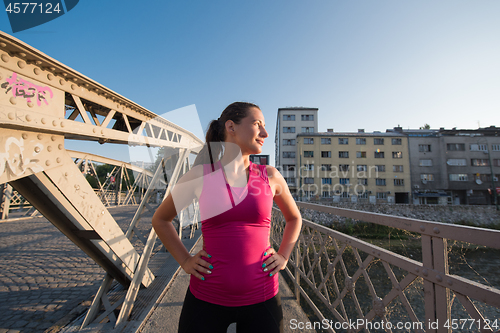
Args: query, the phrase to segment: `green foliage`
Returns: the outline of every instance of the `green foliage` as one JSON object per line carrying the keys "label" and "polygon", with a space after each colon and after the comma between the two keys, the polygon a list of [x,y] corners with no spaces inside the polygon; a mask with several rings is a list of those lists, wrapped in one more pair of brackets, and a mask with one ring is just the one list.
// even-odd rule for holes
{"label": "green foliage", "polygon": [[413,237],[418,237],[418,234],[412,234],[411,232],[377,224],[359,221],[355,223],[351,218],[347,218],[345,224],[337,224],[331,228],[349,235],[361,238],[374,239],[409,239]]}

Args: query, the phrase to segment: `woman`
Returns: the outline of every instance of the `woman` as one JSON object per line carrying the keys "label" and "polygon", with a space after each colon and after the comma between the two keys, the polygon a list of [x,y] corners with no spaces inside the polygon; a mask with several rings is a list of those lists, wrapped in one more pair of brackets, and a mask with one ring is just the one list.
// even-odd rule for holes
{"label": "woman", "polygon": [[[299,211],[281,174],[272,166],[256,165],[249,161],[249,155],[261,153],[264,140],[268,136],[263,115],[258,106],[250,103],[236,102],[228,106],[217,120],[211,122],[206,135],[206,143],[196,159],[192,169],[179,180],[171,194],[162,203],[153,217],[153,226],[162,242],[186,273],[191,275],[179,323],[179,332],[226,332],[229,325],[236,321],[237,332],[283,332],[283,319],[277,273],[285,268],[289,257],[300,232],[302,221]],[[199,200],[203,239],[203,249],[193,256],[185,248],[171,222],[178,213],[194,200]],[[286,221],[282,242],[277,252],[268,244],[273,200],[281,210]]]}

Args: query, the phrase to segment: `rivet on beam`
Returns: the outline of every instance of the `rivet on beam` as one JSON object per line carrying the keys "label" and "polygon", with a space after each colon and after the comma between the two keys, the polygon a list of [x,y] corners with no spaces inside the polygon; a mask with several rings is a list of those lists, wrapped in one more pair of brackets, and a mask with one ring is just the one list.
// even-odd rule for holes
{"label": "rivet on beam", "polygon": [[440,232],[440,231],[436,226],[433,230],[433,231],[435,234],[439,234]]}
{"label": "rivet on beam", "polygon": [[38,140],[42,140],[43,138],[42,134],[38,134],[37,137]]}
{"label": "rivet on beam", "polygon": [[23,133],[22,136],[22,138],[26,140],[28,138],[28,134],[27,133]]}
{"label": "rivet on beam", "polygon": [[63,148],[63,144],[59,144],[58,147],[59,150],[62,150]]}
{"label": "rivet on beam", "polygon": [[68,73],[65,72],[61,74],[64,75],[62,76],[67,77]]}
{"label": "rivet on beam", "polygon": [[0,58],[3,59],[1,60],[7,63],[10,59],[10,57],[6,54],[2,54]]}
{"label": "rivet on beam", "polygon": [[44,163],[48,166],[50,166],[51,162],[52,161],[48,160]]}
{"label": "rivet on beam", "polygon": [[52,151],[52,147],[51,146],[47,146],[47,151],[50,152]]}
{"label": "rivet on beam", "polygon": [[442,278],[440,275],[436,275],[436,279],[438,282],[442,282],[443,279]]}
{"label": "rivet on beam", "polygon": [[37,75],[39,75],[41,72],[42,71],[38,68],[34,68],[33,72]]}
{"label": "rivet on beam", "polygon": [[50,70],[54,72],[56,69],[55,67],[49,67]]}
{"label": "rivet on beam", "polygon": [[21,57],[25,58],[26,57],[26,53],[22,52],[21,51],[18,55]]}
{"label": "rivet on beam", "polygon": [[21,60],[20,59],[17,63],[18,67],[22,69],[26,66],[26,62],[25,62]]}
{"label": "rivet on beam", "polygon": [[36,146],[34,149],[35,153],[40,153],[41,149],[39,146]]}
{"label": "rivet on beam", "polygon": [[51,136],[51,139],[52,141],[56,141],[57,137],[55,136]]}
{"label": "rivet on beam", "polygon": [[421,231],[425,231],[425,226],[423,225],[421,225],[420,228]]}
{"label": "rivet on beam", "polygon": [[3,48],[7,46],[7,44],[2,42],[0,43],[0,47],[4,47]]}
{"label": "rivet on beam", "polygon": [[60,79],[59,81],[60,85],[64,85],[65,84],[65,80],[64,79]]}
{"label": "rivet on beam", "polygon": [[17,101],[16,101],[15,97],[11,97],[9,100],[11,104],[16,105]]}
{"label": "rivet on beam", "polygon": [[35,64],[39,66],[43,63],[43,62],[39,60],[38,60],[34,62],[36,63]]}
{"label": "rivet on beam", "polygon": [[428,272],[427,269],[423,269],[422,272],[422,273],[424,276],[428,276]]}
{"label": "rivet on beam", "polygon": [[52,124],[54,125],[52,126],[57,126],[57,121],[55,120],[53,120]]}
{"label": "rivet on beam", "polygon": [[61,158],[59,157],[57,157],[56,160],[57,163],[61,163]]}
{"label": "rivet on beam", "polygon": [[76,90],[76,85],[75,84],[71,84],[71,88],[72,90]]}
{"label": "rivet on beam", "polygon": [[60,125],[61,127],[65,127],[65,122],[62,121]]}
{"label": "rivet on beam", "polygon": [[53,80],[54,79],[54,75],[50,73],[47,75],[47,77],[49,80]]}
{"label": "rivet on beam", "polygon": [[8,118],[11,120],[14,120],[15,118],[15,114],[11,112],[11,113],[8,114]]}
{"label": "rivet on beam", "polygon": [[42,124],[46,124],[46,122],[47,122],[45,118],[42,118],[41,121]]}
{"label": "rivet on beam", "polygon": [[29,114],[25,116],[25,118],[29,123],[32,119],[31,114],[30,116]]}
{"label": "rivet on beam", "polygon": [[34,103],[32,102],[27,102],[28,107],[32,108],[34,105]]}

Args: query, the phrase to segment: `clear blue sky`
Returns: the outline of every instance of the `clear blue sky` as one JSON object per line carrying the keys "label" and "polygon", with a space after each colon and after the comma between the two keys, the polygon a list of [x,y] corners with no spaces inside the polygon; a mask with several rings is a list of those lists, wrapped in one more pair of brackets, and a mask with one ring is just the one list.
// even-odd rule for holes
{"label": "clear blue sky", "polygon": [[[274,137],[277,108],[290,106],[319,107],[319,132],[333,127],[336,131],[381,130],[400,125],[406,128],[416,128],[428,122],[432,128],[474,128],[500,124],[500,0],[402,1],[373,0],[271,1],[104,1],[82,0],[72,11],[53,21],[13,35],[61,62],[154,112],[160,114],[195,104],[203,130],[231,102],[240,100],[254,102],[262,107],[270,136],[265,143],[263,153],[270,155],[274,165]],[[12,34],[6,13],[0,14],[0,30]],[[109,150],[110,158],[122,150]]]}

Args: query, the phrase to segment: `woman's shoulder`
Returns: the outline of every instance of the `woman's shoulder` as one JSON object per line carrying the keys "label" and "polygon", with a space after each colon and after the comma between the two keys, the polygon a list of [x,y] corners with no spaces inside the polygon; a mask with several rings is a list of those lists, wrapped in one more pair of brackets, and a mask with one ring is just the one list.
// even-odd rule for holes
{"label": "woman's shoulder", "polygon": [[282,176],[281,175],[281,173],[274,167],[270,165],[266,165],[265,167],[267,174],[269,178],[276,177],[278,175]]}

